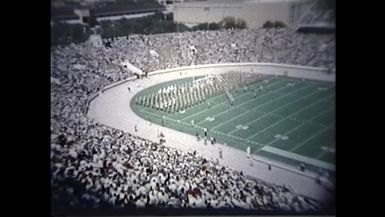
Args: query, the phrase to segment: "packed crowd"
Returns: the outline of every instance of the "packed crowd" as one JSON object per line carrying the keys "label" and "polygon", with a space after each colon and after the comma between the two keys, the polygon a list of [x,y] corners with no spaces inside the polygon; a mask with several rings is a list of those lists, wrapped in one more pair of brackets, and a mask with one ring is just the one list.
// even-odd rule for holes
{"label": "packed crowd", "polygon": [[[224,63],[233,62],[267,62],[311,66],[335,69],[335,35],[298,34],[294,29],[284,29],[230,30],[186,32],[180,33],[172,33],[157,35],[136,35],[111,39],[105,39],[105,42],[110,41],[112,46],[107,52],[114,56],[113,58],[129,59],[133,65],[137,66],[144,71],[150,71],[181,66],[204,64]],[[159,55],[158,57],[150,55],[150,50],[156,51]]]}
{"label": "packed crowd", "polygon": [[269,210],[300,211],[319,208],[319,204],[314,201],[294,194],[290,188],[266,183],[248,178],[243,174],[217,164],[203,157],[192,151],[186,153],[125,134],[121,131],[113,130],[101,126],[89,127],[81,143],[74,138],[67,138],[62,135],[54,136],[52,148],[52,159],[53,187],[58,194],[53,194],[53,198],[75,207],[79,206],[94,207],[162,207],[179,208],[183,207],[196,208],[219,208],[232,207],[248,209]]}
{"label": "packed crowd", "polygon": [[[96,48],[88,43],[52,48],[51,53],[51,102],[51,142],[52,198],[55,205],[77,207],[204,207],[210,208],[237,207],[246,209],[304,211],[322,209],[322,204],[313,200],[296,194],[289,187],[276,185],[249,178],[243,174],[217,164],[213,160],[204,158],[195,152],[183,152],[103,126],[86,117],[88,95],[95,93],[108,84],[132,76],[118,64],[127,58],[133,64],[145,70],[161,69],[169,67],[188,65],[192,60],[196,64],[225,62],[256,61],[286,62],[295,64],[332,66],[334,62],[330,60],[325,60],[321,57],[334,51],[334,39],[329,36],[302,36],[288,30],[274,30],[270,32],[265,30],[243,31],[226,31],[182,33],[153,36],[143,36],[137,35],[113,41],[111,48]],[[189,54],[189,58],[183,56],[188,44],[194,44],[197,49],[196,54]],[[159,58],[152,57],[149,52],[152,48],[159,53]],[[293,58],[287,48],[292,46],[292,51],[297,51],[297,56]],[[323,54],[318,50],[325,42],[326,46]],[[279,54],[268,58],[268,54]],[[274,47],[280,45],[279,50]]]}

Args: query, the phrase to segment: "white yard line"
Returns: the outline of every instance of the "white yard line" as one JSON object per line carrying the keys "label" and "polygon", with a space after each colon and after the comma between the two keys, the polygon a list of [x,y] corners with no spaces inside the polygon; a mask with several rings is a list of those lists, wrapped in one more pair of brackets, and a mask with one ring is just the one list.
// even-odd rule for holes
{"label": "white yard line", "polygon": [[[305,85],[304,87],[297,89],[296,90],[285,94],[275,99],[262,104],[261,105],[257,107],[252,109],[252,110],[256,110],[261,107],[267,104],[269,104],[280,99],[280,98],[291,95],[300,90],[307,88],[310,85]],[[264,114],[264,115],[245,124],[248,125],[249,125],[271,114],[275,111],[279,109],[288,105],[289,104],[284,104],[284,105],[277,107],[273,110]],[[236,129],[228,133],[231,134],[241,129]]]}
{"label": "white yard line", "polygon": [[[205,111],[207,111],[207,108],[200,111],[201,112],[194,113],[181,119],[182,120],[184,120],[197,115]],[[220,97],[221,96],[225,96],[222,94],[224,93],[220,94],[219,95],[214,97],[208,100],[213,100]],[[217,106],[223,103],[219,103],[219,104],[212,106],[212,108]]]}
{"label": "white yard line", "polygon": [[[176,123],[181,125],[185,125],[190,127],[191,125],[189,123],[182,121],[178,122],[177,120],[170,118],[166,116],[165,115],[165,119]],[[143,110],[141,110],[139,111],[144,112],[150,115],[158,117],[161,119],[163,119],[163,116],[155,113],[150,112]],[[200,126],[195,126],[198,127]]]}
{"label": "white yard line", "polygon": [[[322,115],[332,109],[327,109],[329,110],[326,110],[323,112],[315,116],[307,121],[304,122],[288,131],[283,134],[287,135],[293,132],[306,124],[310,122],[314,119]],[[265,145],[268,146],[281,139],[274,139],[274,140],[267,144]]]}
{"label": "white yard line", "polygon": [[334,126],[332,125],[325,125],[312,122],[308,124],[312,125],[317,126],[324,128],[332,128],[333,130]]}
{"label": "white yard line", "polygon": [[243,138],[227,134],[220,132],[221,131],[212,130],[212,132],[222,135],[230,137],[237,140],[241,140],[247,143],[250,143],[255,144],[259,146],[263,146],[262,147],[265,145],[254,141],[247,140]]}
{"label": "white yard line", "polygon": [[[209,109],[205,109],[201,111],[185,117],[180,120],[184,120],[197,115],[208,110]],[[285,80],[280,79],[276,79],[277,81],[273,83],[271,83],[265,87],[269,87],[275,84],[285,81]],[[253,94],[249,92],[245,92],[247,93],[244,93],[236,97],[235,99],[242,97],[249,94]],[[223,104],[227,103],[227,101],[223,101],[223,102],[217,104],[211,107],[212,108],[216,107]],[[225,96],[224,93],[221,94],[213,98],[207,100],[213,101],[216,97],[217,98],[221,96]]]}
{"label": "white yard line", "polygon": [[[259,96],[255,98],[253,98],[232,108],[219,113],[213,116],[214,117],[220,116],[222,114],[235,109],[241,106],[250,102],[258,99],[271,93],[274,93],[282,89],[287,88],[287,86],[283,86],[285,87],[278,88],[278,89],[274,91],[270,91]],[[212,128],[213,129],[215,129],[235,119],[239,117],[255,110],[255,108],[252,109],[248,111],[249,112],[238,114],[240,115],[235,116],[228,120]],[[258,108],[268,103],[272,102],[273,101],[269,101],[267,102],[266,102],[257,107]],[[201,123],[206,120],[203,120],[198,123]],[[284,96],[280,96],[279,98],[283,97]]]}
{"label": "white yard line", "polygon": [[319,154],[315,157],[315,159],[319,159],[327,153],[327,151],[323,150],[321,150]]}
{"label": "white yard line", "polygon": [[[243,141],[247,143],[250,143],[255,144],[262,147],[259,148],[261,148],[265,145],[254,141],[246,140],[246,139],[231,135],[226,134],[218,131],[212,130],[212,132],[222,135],[230,137],[234,139]],[[187,123],[183,121],[177,122],[178,121],[170,118],[168,118],[166,117],[165,119],[169,120],[178,124],[185,125],[190,127],[189,123]],[[162,118],[162,116],[158,114],[149,112],[147,111],[141,110],[141,111],[156,117]],[[204,129],[203,128],[199,126],[195,126],[202,129]]]}
{"label": "white yard line", "polygon": [[160,118],[164,118],[160,115],[155,113],[149,112],[143,109],[141,109],[140,112],[143,112],[153,116],[156,116]]}
{"label": "white yard line", "polygon": [[[144,107],[140,109],[140,111],[149,112],[147,111],[155,108],[152,108],[148,107]],[[171,114],[173,113],[165,115],[163,116],[167,117],[173,115]]]}
{"label": "white yard line", "polygon": [[[315,105],[329,98],[330,97],[325,97],[323,98],[318,100],[312,103],[297,111],[283,119],[280,120],[265,128],[260,131],[259,131],[251,136],[250,136],[246,139],[249,139],[267,130],[272,127],[273,127],[282,122],[289,119],[293,116],[309,108],[310,107]],[[308,97],[309,93],[307,96],[302,97],[294,102],[292,103],[296,103],[295,102]],[[304,121],[300,121],[301,123]],[[316,92],[318,92],[317,90]],[[292,104],[291,102],[290,104]],[[299,121],[298,119],[297,121]]]}
{"label": "white yard line", "polygon": [[[317,126],[329,128],[334,128],[334,126],[332,125],[327,125],[311,122],[310,124]],[[270,116],[281,118],[286,118],[286,116],[282,115],[274,114],[270,114]],[[289,120],[293,120],[301,123],[305,122],[304,120],[300,120],[295,118],[288,118]],[[266,114],[269,112],[258,111],[254,111],[257,112],[264,114]]]}
{"label": "white yard line", "polygon": [[[108,90],[90,102],[90,108],[88,111],[88,117],[102,124],[122,130],[125,132],[148,139],[152,141],[158,141],[157,132],[159,130],[163,132],[166,136],[167,141],[164,145],[184,151],[190,150],[194,150],[208,158],[214,160],[218,158],[218,148],[223,148],[223,159],[219,159],[220,165],[225,165],[231,168],[239,171],[243,171],[247,174],[269,182],[281,185],[283,184],[291,186],[297,193],[324,201],[328,201],[332,194],[322,187],[314,182],[315,174],[310,171],[303,173],[298,172],[296,168],[290,169],[286,169],[290,166],[284,167],[276,166],[272,162],[273,170],[268,170],[267,163],[262,161],[257,161],[253,162],[253,166],[250,165],[250,159],[246,157],[245,151],[240,150],[220,144],[210,145],[204,145],[202,141],[197,141],[194,136],[171,129],[154,123],[150,128],[147,122],[133,112],[130,106],[130,100],[140,91],[150,86],[177,78],[203,74],[203,72],[183,73],[183,76],[179,76],[179,71],[169,73],[150,76],[142,81],[143,85],[139,86],[135,85],[135,82],[129,82],[118,85]],[[135,132],[133,125],[137,124],[140,130]],[[127,86],[135,87],[129,93],[127,90]]]}
{"label": "white yard line", "polygon": [[319,167],[330,170],[334,171],[335,170],[335,166],[332,164],[321,161],[316,159],[310,158],[305,156],[290,152],[279,149],[270,146],[266,146],[262,148],[262,150],[279,155],[285,157],[296,160]]}
{"label": "white yard line", "polygon": [[301,143],[289,150],[291,152],[293,152],[299,148],[303,145],[307,143],[309,141],[322,133],[329,128],[324,128],[322,129],[311,135],[311,136]]}

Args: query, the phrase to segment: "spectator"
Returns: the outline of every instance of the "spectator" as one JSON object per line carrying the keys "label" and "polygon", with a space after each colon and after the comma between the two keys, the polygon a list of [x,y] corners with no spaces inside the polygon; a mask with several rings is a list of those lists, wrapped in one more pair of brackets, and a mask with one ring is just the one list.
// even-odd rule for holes
{"label": "spectator", "polygon": [[[126,59],[147,73],[156,70],[188,65],[192,63],[199,64],[234,62],[270,62],[334,68],[335,41],[333,35],[302,35],[291,29],[260,29],[256,30],[230,30],[190,32],[143,36],[139,35],[132,35],[127,38],[120,38],[104,43],[109,49],[93,47],[87,43],[51,48],[51,76],[56,79],[51,86],[51,130],[52,134],[51,147],[52,187],[53,200],[58,203],[72,207],[144,207],[148,206],[163,207],[210,207],[214,208],[227,207],[241,207],[245,209],[268,210],[295,210],[300,211],[321,210],[321,203],[298,195],[293,191],[277,185],[250,178],[238,172],[191,152],[184,152],[162,145],[158,145],[144,139],[95,123],[86,116],[89,95],[97,92],[111,83],[123,80],[133,75],[120,67],[119,62]],[[159,55],[156,59],[150,56],[149,50],[157,50]],[[192,55],[188,47],[193,44],[194,49]],[[207,139],[207,128],[204,135]]]}

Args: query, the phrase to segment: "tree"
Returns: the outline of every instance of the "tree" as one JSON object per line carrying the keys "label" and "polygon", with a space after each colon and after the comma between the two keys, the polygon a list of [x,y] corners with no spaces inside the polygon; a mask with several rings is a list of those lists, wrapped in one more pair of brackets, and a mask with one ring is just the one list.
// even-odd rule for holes
{"label": "tree", "polygon": [[274,27],[277,28],[285,28],[288,26],[286,24],[281,21],[277,21],[274,23]]}
{"label": "tree", "polygon": [[174,17],[173,13],[168,13],[170,14],[166,14],[166,20],[171,21],[175,20],[174,19]]}
{"label": "tree", "polygon": [[202,23],[198,25],[198,29],[201,30],[207,30],[210,28],[208,26],[210,25],[206,22],[207,23]]}
{"label": "tree", "polygon": [[238,18],[236,24],[236,28],[240,29],[244,29],[247,28],[246,22],[243,20]]}
{"label": "tree", "polygon": [[87,40],[90,34],[90,28],[79,24],[54,23],[51,28],[51,45],[53,46],[62,45],[66,45],[72,43],[72,42],[77,43],[83,42]]}
{"label": "tree", "polygon": [[281,21],[277,21],[273,22],[269,21],[267,21],[263,24],[263,28],[286,28],[287,26],[286,24]]}
{"label": "tree", "polygon": [[181,23],[177,23],[176,26],[176,31],[179,32],[183,32],[191,30],[185,25]]}
{"label": "tree", "polygon": [[89,19],[89,23],[90,27],[94,27],[100,24],[98,22],[95,15],[91,12]]}
{"label": "tree", "polygon": [[242,29],[247,28],[246,22],[243,20],[239,18],[235,19],[234,17],[225,17],[219,24],[222,28],[231,29],[231,28]]}
{"label": "tree", "polygon": [[273,28],[274,27],[274,23],[273,23],[270,21],[266,21],[263,25],[262,27],[265,28]]}
{"label": "tree", "polygon": [[209,24],[208,27],[209,30],[219,30],[221,27],[219,23],[218,23],[213,22]]}
{"label": "tree", "polygon": [[162,20],[164,19],[164,14],[162,12],[158,11],[156,11],[154,15],[154,18]]}
{"label": "tree", "polygon": [[227,29],[234,28],[236,28],[236,21],[234,17],[224,17],[226,18],[222,18],[224,19],[220,22],[221,26]]}
{"label": "tree", "polygon": [[83,30],[84,26],[80,25],[73,25],[73,27],[71,31],[71,35],[73,42],[75,42],[76,43],[85,41],[88,37],[87,37],[85,32]]}

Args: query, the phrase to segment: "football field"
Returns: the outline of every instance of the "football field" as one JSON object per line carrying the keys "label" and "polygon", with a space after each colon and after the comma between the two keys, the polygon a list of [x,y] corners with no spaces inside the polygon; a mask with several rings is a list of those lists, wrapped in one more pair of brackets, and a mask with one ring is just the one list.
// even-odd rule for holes
{"label": "football field", "polygon": [[[268,76],[258,81],[230,92],[236,101],[232,106],[225,93],[213,96],[201,103],[176,113],[170,113],[160,110],[135,104],[135,100],[131,100],[131,106],[135,113],[147,120],[180,131],[194,135],[204,135],[204,128],[208,129],[208,137],[214,137],[217,142],[245,151],[249,146],[252,154],[292,165],[305,164],[307,169],[318,171],[320,167],[333,172],[335,153],[335,88],[334,83],[283,77]],[[171,85],[192,82],[193,78],[187,78],[159,84],[146,89],[138,93],[135,97],[139,97],[157,91],[161,88]],[[262,90],[255,91],[262,86]]]}

